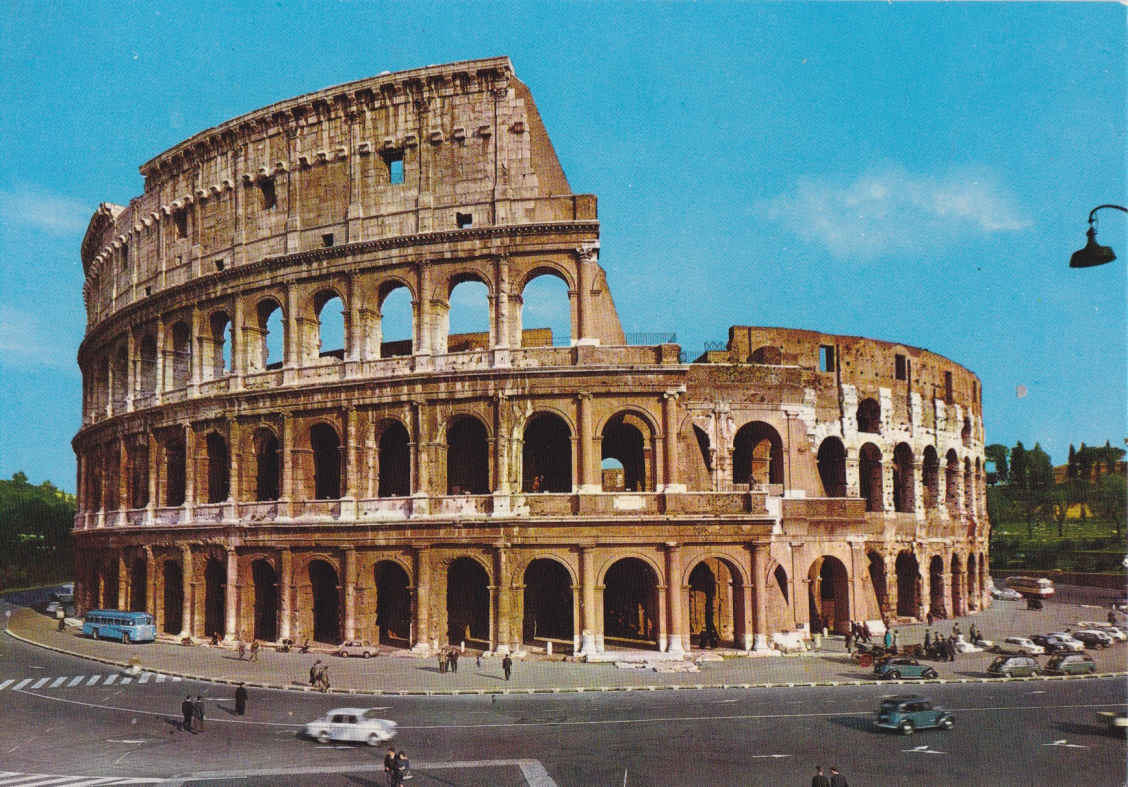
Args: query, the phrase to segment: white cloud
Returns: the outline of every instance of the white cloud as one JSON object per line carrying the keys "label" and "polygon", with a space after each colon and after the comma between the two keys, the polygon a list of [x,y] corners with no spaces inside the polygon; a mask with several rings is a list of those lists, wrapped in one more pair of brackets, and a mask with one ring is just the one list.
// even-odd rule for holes
{"label": "white cloud", "polygon": [[80,233],[84,231],[94,210],[83,201],[55,194],[41,188],[21,186],[11,190],[0,191],[0,218],[9,225],[23,224],[51,234],[60,235]]}
{"label": "white cloud", "polygon": [[939,176],[914,174],[893,165],[862,174],[849,182],[820,177],[800,177],[793,190],[760,203],[759,213],[788,227],[799,236],[822,245],[835,257],[865,259],[891,254],[902,254],[951,246],[962,238],[1026,229],[1032,223],[1009,193],[986,171],[954,170]]}

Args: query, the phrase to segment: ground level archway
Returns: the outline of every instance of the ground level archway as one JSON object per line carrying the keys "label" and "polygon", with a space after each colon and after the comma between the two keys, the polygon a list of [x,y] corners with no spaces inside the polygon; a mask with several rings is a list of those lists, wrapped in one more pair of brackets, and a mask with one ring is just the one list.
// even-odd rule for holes
{"label": "ground level archway", "polygon": [[742,648],[745,637],[744,622],[747,616],[744,609],[744,592],[741,577],[737,569],[722,558],[708,558],[697,563],[689,574],[688,583],[688,605],[689,631],[691,643],[703,648],[720,646]]}
{"label": "ground level archway", "polygon": [[897,557],[895,566],[897,581],[897,615],[905,617],[919,617],[921,604],[920,593],[921,589],[920,584],[919,564],[915,555],[908,551],[903,551]]}
{"label": "ground level archway", "polygon": [[809,620],[811,632],[822,631],[826,633],[846,633],[849,629],[850,613],[848,572],[842,561],[832,556],[822,556],[813,562],[808,572],[809,588]]}
{"label": "ground level archway", "polygon": [[252,567],[253,595],[253,639],[264,641],[275,641],[278,636],[278,578],[273,566],[266,560],[259,559],[253,562]]}
{"label": "ground level archway", "polygon": [[163,595],[163,615],[162,632],[170,634],[179,634],[183,628],[183,575],[180,563],[170,560],[164,563],[162,571]]}
{"label": "ground level archway", "polygon": [[490,649],[490,611],[489,578],[486,571],[475,559],[461,556],[452,562],[448,571],[446,600],[447,618],[447,640],[451,645],[471,644],[482,649]]}
{"label": "ground level archway", "polygon": [[410,582],[406,571],[396,562],[389,560],[377,562],[374,568],[374,578],[377,590],[376,623],[378,630],[378,639],[380,643],[405,648],[411,646],[411,601]]}
{"label": "ground level archway", "polygon": [[530,562],[524,573],[524,585],[522,638],[525,643],[547,640],[554,640],[554,647],[571,647],[574,635],[573,592],[571,576],[562,564],[552,558],[539,558]]}
{"label": "ground level archway", "polygon": [[603,611],[605,640],[613,639],[624,645],[657,648],[659,623],[658,578],[653,568],[644,560],[637,558],[624,558],[615,562],[607,571],[604,580],[604,596]]}
{"label": "ground level archway", "polygon": [[317,642],[337,644],[341,641],[340,590],[337,570],[325,560],[312,560],[309,565],[308,571],[312,597],[312,623],[313,639]]}

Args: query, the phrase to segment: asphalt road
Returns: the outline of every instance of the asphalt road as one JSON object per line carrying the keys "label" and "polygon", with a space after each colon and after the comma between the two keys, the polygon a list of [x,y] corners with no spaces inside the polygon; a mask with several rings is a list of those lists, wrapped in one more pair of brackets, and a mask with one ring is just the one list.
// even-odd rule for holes
{"label": "asphalt road", "polygon": [[[395,745],[411,754],[417,785],[714,785],[808,785],[815,764],[837,765],[853,785],[1124,784],[1127,746],[1096,725],[1094,710],[1128,705],[1128,684],[1122,679],[920,686],[934,701],[956,711],[957,725],[951,732],[922,731],[910,737],[875,732],[871,723],[878,698],[891,690],[883,686],[511,696],[357,698],[359,704],[382,707],[400,726]],[[321,744],[296,737],[301,724],[332,708],[349,704],[348,698],[252,689],[247,716],[234,717],[230,686],[135,677],[128,682],[111,668],[28,646],[3,635],[0,646],[0,784],[39,784],[53,776],[91,776],[50,784],[95,784],[94,778],[255,785],[383,785],[382,748]],[[184,695],[204,695],[208,722],[200,735],[179,731],[175,723]]]}

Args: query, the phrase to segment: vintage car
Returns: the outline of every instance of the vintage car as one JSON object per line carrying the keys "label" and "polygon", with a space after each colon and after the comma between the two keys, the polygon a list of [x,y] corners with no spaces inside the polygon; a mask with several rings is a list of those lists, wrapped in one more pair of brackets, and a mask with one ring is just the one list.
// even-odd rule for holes
{"label": "vintage car", "polygon": [[1040,674],[1040,664],[1034,657],[1017,655],[999,655],[987,668],[988,674],[1004,677],[1034,676]]}
{"label": "vintage car", "polygon": [[1018,592],[1009,588],[992,587],[991,592],[992,598],[999,600],[1022,600],[1022,595]]}
{"label": "vintage car", "polygon": [[337,708],[329,711],[322,717],[306,724],[303,730],[303,734],[320,742],[341,741],[362,742],[374,747],[394,737],[396,733],[396,722],[378,717],[378,710],[358,708]]}
{"label": "vintage car", "polygon": [[1006,638],[995,647],[995,651],[1002,654],[1025,655],[1033,656],[1040,655],[1044,655],[1046,651],[1044,647],[1035,643],[1028,638],[1015,636]]}
{"label": "vintage car", "polygon": [[1035,643],[1044,647],[1047,653],[1070,652],[1080,652],[1084,650],[1083,643],[1063,633],[1052,633],[1044,635],[1031,635],[1030,639]]}
{"label": "vintage car", "polygon": [[935,707],[928,698],[918,695],[895,695],[882,697],[875,724],[879,729],[894,729],[905,735],[911,735],[916,729],[937,728],[948,730],[954,725],[954,716],[949,712],[939,707]]}
{"label": "vintage car", "polygon": [[379,650],[378,646],[366,640],[352,640],[341,643],[335,653],[339,657],[356,657],[369,658],[377,654]]}
{"label": "vintage car", "polygon": [[1080,629],[1070,632],[1072,637],[1082,642],[1086,648],[1108,648],[1113,642],[1112,637],[1106,633],[1097,629]]}
{"label": "vintage car", "polygon": [[1058,654],[1051,657],[1046,666],[1046,672],[1054,674],[1079,674],[1092,673],[1096,671],[1096,665],[1092,657],[1086,654],[1070,653],[1066,654]]}
{"label": "vintage car", "polygon": [[915,658],[899,656],[881,660],[875,664],[874,669],[875,676],[882,679],[921,678],[936,678],[938,674],[935,669],[927,665],[920,664]]}

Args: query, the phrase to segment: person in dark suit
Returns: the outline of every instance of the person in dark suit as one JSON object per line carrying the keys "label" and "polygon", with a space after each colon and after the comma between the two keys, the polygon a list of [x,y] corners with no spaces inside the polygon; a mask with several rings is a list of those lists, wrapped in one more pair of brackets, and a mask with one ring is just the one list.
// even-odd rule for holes
{"label": "person in dark suit", "polygon": [[811,787],[830,787],[830,780],[824,775],[822,766],[816,766],[816,773],[812,779],[811,783]]}
{"label": "person in dark suit", "polygon": [[235,708],[237,715],[241,716],[245,714],[247,700],[248,698],[248,694],[244,684],[240,683],[235,691]]}
{"label": "person in dark suit", "polygon": [[511,673],[512,669],[512,660],[507,653],[502,660],[502,666],[506,681],[510,680]]}
{"label": "person in dark suit", "polygon": [[198,728],[201,733],[204,729],[204,706],[202,696],[198,695],[192,705],[193,705],[194,717]]}
{"label": "person in dark suit", "polygon": [[190,696],[186,696],[182,704],[181,708],[183,720],[181,726],[184,731],[192,732],[192,721],[194,714],[194,707],[192,702]]}
{"label": "person in dark suit", "polygon": [[830,769],[830,787],[849,787],[846,778],[841,774],[837,768],[832,766]]}

